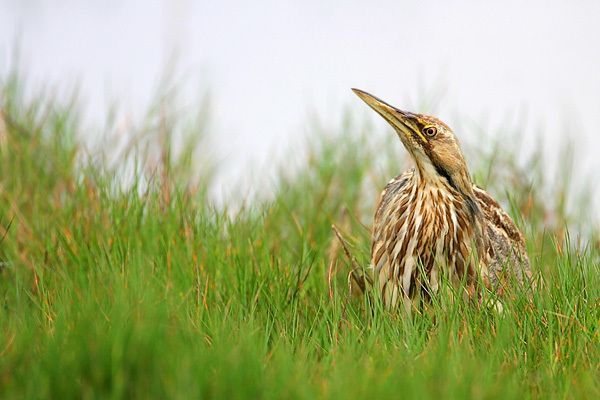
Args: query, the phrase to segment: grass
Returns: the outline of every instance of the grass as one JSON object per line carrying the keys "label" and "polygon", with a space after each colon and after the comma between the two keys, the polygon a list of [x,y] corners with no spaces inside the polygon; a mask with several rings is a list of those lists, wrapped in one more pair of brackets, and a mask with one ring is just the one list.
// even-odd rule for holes
{"label": "grass", "polygon": [[[567,198],[575,209],[586,205],[571,192],[568,173],[553,179],[544,175],[542,157],[535,153],[526,164],[515,163],[511,150],[481,149],[482,158],[469,157],[477,180],[501,199],[525,231],[534,272],[543,284],[531,299],[516,291],[505,298],[503,314],[441,298],[431,305],[432,312],[410,318],[385,310],[365,296],[349,297],[346,280],[348,265],[332,234],[331,223],[338,224],[360,262],[367,265],[370,217],[378,189],[405,164],[397,161],[402,151],[391,135],[383,144],[366,134],[370,129],[346,117],[339,131],[312,141],[306,158],[291,175],[285,166],[271,196],[258,196],[242,206],[214,206],[209,197],[214,169],[202,117],[189,122],[166,114],[160,104],[136,132],[135,143],[87,153],[78,141],[83,134],[74,103],[64,104],[47,95],[25,100],[22,79],[12,74],[2,79],[0,143],[0,398],[364,398],[368,397],[519,398],[600,398],[600,255],[598,233],[588,221],[568,211]],[[191,144],[177,150],[174,142],[183,138]],[[334,273],[331,289],[326,278],[330,267]]]}

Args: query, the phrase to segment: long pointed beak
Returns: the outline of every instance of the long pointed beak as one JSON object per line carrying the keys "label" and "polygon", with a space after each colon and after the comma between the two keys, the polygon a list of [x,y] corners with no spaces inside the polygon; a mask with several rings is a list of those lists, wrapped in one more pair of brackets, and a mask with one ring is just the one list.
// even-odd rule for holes
{"label": "long pointed beak", "polygon": [[420,131],[416,123],[417,120],[415,115],[409,112],[403,111],[368,93],[359,89],[352,88],[353,92],[375,111],[383,117],[392,127],[410,137],[416,134],[425,142],[427,142],[427,140]]}

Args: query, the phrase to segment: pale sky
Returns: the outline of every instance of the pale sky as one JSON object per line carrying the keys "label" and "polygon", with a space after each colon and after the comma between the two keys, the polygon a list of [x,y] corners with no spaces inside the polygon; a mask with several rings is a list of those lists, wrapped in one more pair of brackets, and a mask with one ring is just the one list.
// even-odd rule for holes
{"label": "pale sky", "polygon": [[[590,173],[600,169],[600,23],[600,1],[369,1],[216,1],[170,0],[150,1],[0,0],[0,73],[10,67],[15,44],[20,45],[20,61],[32,81],[68,87],[80,83],[88,118],[102,120],[108,103],[117,99],[125,110],[139,117],[149,102],[166,64],[177,54],[177,66],[184,83],[184,98],[192,102],[209,89],[213,102],[213,127],[220,144],[220,158],[241,174],[249,163],[269,164],[271,154],[279,154],[307,131],[307,119],[315,112],[327,122],[336,123],[345,107],[384,126],[350,91],[350,87],[360,87],[400,107],[419,112],[419,94],[442,86],[444,94],[436,108],[437,115],[451,125],[459,120],[477,124],[498,135],[503,124],[511,125],[518,116],[527,116],[523,132],[525,146],[536,146],[534,132],[542,133],[551,152],[567,137],[577,144],[579,168]],[[468,140],[470,132],[455,132]]]}

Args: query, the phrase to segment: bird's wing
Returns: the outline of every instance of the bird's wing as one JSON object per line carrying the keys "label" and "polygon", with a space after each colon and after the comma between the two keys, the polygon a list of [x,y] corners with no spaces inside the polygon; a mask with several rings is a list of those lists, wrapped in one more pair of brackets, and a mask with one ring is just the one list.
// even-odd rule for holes
{"label": "bird's wing", "polygon": [[529,263],[526,250],[524,237],[514,222],[511,218],[494,199],[491,195],[484,190],[474,185],[473,187],[477,202],[484,216],[484,227],[488,240],[486,251],[489,258],[489,270],[494,284],[506,270],[507,266],[513,268],[519,281],[523,281],[524,276],[530,276]]}
{"label": "bird's wing", "polygon": [[473,188],[479,206],[483,213],[486,220],[496,228],[502,231],[505,236],[514,244],[524,248],[525,244],[523,236],[511,218],[502,208],[491,195],[481,188],[475,185],[474,184]]}

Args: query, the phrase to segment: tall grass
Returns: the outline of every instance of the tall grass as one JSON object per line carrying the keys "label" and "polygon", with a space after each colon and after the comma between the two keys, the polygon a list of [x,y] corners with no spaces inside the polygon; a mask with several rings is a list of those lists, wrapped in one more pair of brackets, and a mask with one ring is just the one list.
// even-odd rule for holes
{"label": "tall grass", "polygon": [[[525,231],[533,268],[542,285],[531,299],[518,291],[504,299],[504,313],[442,300],[432,303],[432,312],[407,317],[383,310],[367,296],[349,297],[346,278],[349,266],[331,232],[332,222],[341,228],[360,264],[368,264],[370,214],[379,189],[403,165],[389,148],[399,147],[391,134],[386,143],[376,143],[361,125],[346,119],[340,131],[312,140],[305,166],[292,175],[282,173],[271,197],[254,199],[235,211],[226,204],[216,208],[210,198],[214,164],[205,140],[203,117],[186,126],[157,107],[139,131],[134,144],[121,146],[117,157],[90,156],[79,142],[83,132],[73,105],[50,98],[23,99],[22,79],[11,74],[2,81],[0,149],[0,397],[231,398],[443,397],[448,398],[600,398],[599,336],[600,306],[600,253],[597,234],[591,226],[581,238],[569,237],[569,225],[587,226],[549,198],[575,198],[559,182],[545,180],[540,160],[521,166],[508,154],[471,157],[477,179],[501,199]],[[191,138],[187,146],[177,149],[173,138]],[[327,271],[334,273],[330,288]]]}

